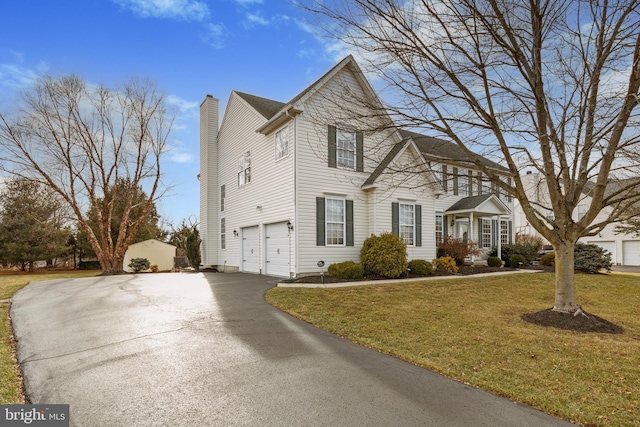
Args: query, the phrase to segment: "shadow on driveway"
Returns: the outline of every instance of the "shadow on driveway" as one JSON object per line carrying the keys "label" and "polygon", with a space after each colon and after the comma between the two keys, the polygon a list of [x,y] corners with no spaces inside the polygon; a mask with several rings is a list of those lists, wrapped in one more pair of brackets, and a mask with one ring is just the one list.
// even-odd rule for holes
{"label": "shadow on driveway", "polygon": [[160,425],[183,426],[354,426],[560,426],[571,425],[525,406],[492,395],[352,343],[314,327],[277,310],[264,301],[264,293],[278,281],[274,278],[247,274],[177,273],[117,276],[31,283],[13,297],[12,316],[27,392],[33,403],[70,403],[72,426],[139,426]]}

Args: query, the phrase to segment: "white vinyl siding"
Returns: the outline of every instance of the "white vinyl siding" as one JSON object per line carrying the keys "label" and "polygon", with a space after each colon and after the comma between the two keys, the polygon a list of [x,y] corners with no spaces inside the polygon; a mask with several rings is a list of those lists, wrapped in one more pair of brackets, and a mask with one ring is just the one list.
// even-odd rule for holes
{"label": "white vinyl siding", "polygon": [[275,161],[285,157],[289,156],[289,137],[290,135],[288,125],[276,132],[274,137],[275,143]]}
{"label": "white vinyl siding", "polygon": [[[278,160],[277,165],[274,156],[275,132],[265,135],[255,131],[268,120],[254,110],[237,94],[233,93],[229,100],[224,119],[220,128],[218,144],[219,150],[218,172],[220,183],[232,183],[225,186],[224,215],[226,219],[226,250],[222,252],[218,243],[220,221],[216,219],[216,233],[214,243],[219,257],[216,265],[224,266],[226,261],[226,271],[242,270],[242,230],[256,225],[290,221],[295,224],[294,189],[294,158],[296,150],[293,137],[295,126],[291,123],[283,128],[289,131],[289,156]],[[238,159],[250,151],[251,183],[240,187],[236,185],[239,170]],[[264,242],[263,225],[249,231],[252,236],[258,232],[258,242]],[[252,260],[249,264],[254,266],[256,262],[264,264],[264,259]],[[295,260],[295,246],[292,244],[290,256]],[[232,234],[233,229],[238,231],[238,238]]]}

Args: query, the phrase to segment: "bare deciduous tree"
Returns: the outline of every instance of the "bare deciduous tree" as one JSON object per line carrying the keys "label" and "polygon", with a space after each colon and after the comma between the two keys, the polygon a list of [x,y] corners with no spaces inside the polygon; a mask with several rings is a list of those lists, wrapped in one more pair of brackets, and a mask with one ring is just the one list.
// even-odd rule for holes
{"label": "bare deciduous tree", "polygon": [[[556,293],[554,310],[574,313],[581,308],[576,302],[573,265],[575,243],[581,237],[595,235],[610,223],[628,219],[639,212],[630,209],[639,199],[640,139],[638,110],[640,79],[640,0],[587,1],[571,0],[424,0],[420,1],[368,0],[331,1],[309,0],[304,6],[319,22],[326,34],[355,55],[365,71],[378,77],[387,85],[381,96],[386,101],[381,110],[375,102],[368,105],[379,118],[388,112],[396,125],[430,131],[432,135],[454,141],[473,158],[477,169],[484,172],[495,185],[517,198],[530,224],[554,246],[556,257]],[[540,173],[542,185],[549,196],[547,201],[529,200],[519,173],[527,169]],[[511,186],[502,181],[474,153],[494,155],[514,176]],[[584,214],[578,219],[573,210],[587,198],[592,201]],[[602,212],[609,212],[605,219],[597,216]]]}
{"label": "bare deciduous tree", "polygon": [[[160,162],[173,121],[166,108],[164,95],[158,92],[154,84],[141,80],[132,80],[119,90],[90,86],[77,76],[65,76],[60,78],[46,77],[38,80],[33,87],[22,94],[20,109],[12,114],[0,113],[0,168],[10,174],[43,183],[61,196],[73,211],[106,274],[122,273],[124,255],[136,232],[154,206],[153,202],[161,195],[160,182],[161,175]],[[115,204],[121,205],[122,209],[118,235],[114,240],[111,230]],[[120,192],[111,191],[121,179],[130,182],[130,191]],[[99,232],[95,234],[88,221],[88,214],[91,210],[94,214]],[[135,198],[138,188],[146,189],[147,197],[142,201]],[[133,217],[134,208],[138,215]]]}

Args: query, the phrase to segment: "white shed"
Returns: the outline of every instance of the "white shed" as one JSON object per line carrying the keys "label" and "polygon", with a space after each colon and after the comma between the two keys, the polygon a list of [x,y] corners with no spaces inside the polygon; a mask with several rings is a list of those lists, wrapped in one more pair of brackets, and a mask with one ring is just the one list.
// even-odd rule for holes
{"label": "white shed", "polygon": [[174,258],[176,255],[176,246],[153,239],[147,240],[130,245],[125,254],[123,265],[124,270],[130,272],[134,271],[128,266],[131,260],[135,258],[145,258],[149,260],[151,266],[157,265],[159,271],[169,271],[173,268]]}

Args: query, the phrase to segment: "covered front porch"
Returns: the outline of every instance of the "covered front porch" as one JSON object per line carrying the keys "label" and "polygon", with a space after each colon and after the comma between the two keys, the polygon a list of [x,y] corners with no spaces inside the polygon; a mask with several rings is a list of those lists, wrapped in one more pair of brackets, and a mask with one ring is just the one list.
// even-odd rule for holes
{"label": "covered front porch", "polygon": [[467,197],[456,202],[443,213],[445,235],[467,242],[477,242],[478,246],[482,251],[481,255],[468,257],[467,261],[474,263],[479,260],[486,260],[493,248],[497,248],[498,257],[500,257],[502,244],[513,243],[513,225],[509,208],[494,193]]}

